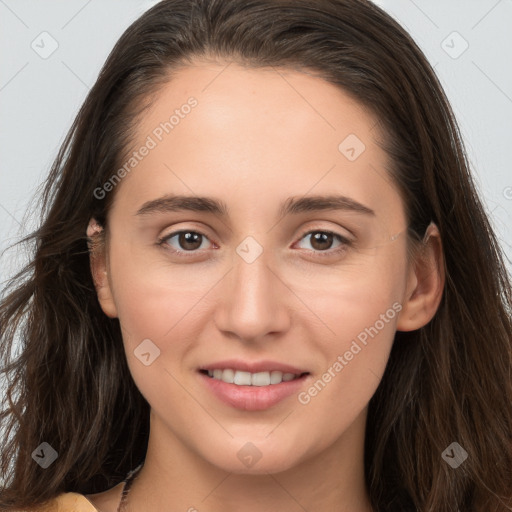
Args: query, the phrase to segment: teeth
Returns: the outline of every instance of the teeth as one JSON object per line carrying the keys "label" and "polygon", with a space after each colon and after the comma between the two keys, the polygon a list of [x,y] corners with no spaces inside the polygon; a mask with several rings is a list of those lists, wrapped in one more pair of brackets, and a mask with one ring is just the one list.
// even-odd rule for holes
{"label": "teeth", "polygon": [[225,382],[230,383],[234,383],[235,371],[231,369],[227,369],[225,370],[217,370],[220,374],[221,375],[216,378],[221,379]]}
{"label": "teeth", "polygon": [[227,383],[232,383],[238,385],[266,386],[273,385],[293,380],[299,377],[299,376],[292,373],[284,373],[280,371],[264,372],[253,373],[242,371],[235,371],[232,369],[216,369],[214,370],[208,370],[208,375],[214,379],[221,380]]}
{"label": "teeth", "polygon": [[237,385],[252,385],[252,381],[250,372],[236,371],[234,376],[234,380],[233,383]]}
{"label": "teeth", "polygon": [[270,385],[271,381],[269,372],[258,372],[260,373],[256,373],[252,374],[251,379],[251,384],[254,386],[266,386]]}
{"label": "teeth", "polygon": [[[279,371],[273,371],[271,372],[270,373],[270,384],[277,384],[283,381],[283,373]],[[292,374],[286,374],[289,375],[294,375]]]}

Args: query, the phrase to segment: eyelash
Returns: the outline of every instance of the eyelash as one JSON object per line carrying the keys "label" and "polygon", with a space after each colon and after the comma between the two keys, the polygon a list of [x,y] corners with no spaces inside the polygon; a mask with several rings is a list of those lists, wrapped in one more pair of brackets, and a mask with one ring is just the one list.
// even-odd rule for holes
{"label": "eyelash", "polygon": [[[316,256],[323,257],[331,257],[344,251],[352,246],[352,241],[345,237],[337,233],[327,230],[314,229],[305,232],[300,236],[299,241],[308,235],[311,235],[317,233],[332,235],[340,241],[341,246],[332,250],[331,249],[324,251],[314,250],[308,250],[308,252],[313,252]],[[209,240],[208,236],[197,230],[179,230],[164,236],[158,239],[157,244],[166,250],[170,250],[174,254],[180,257],[187,258],[192,257],[199,252],[198,250],[188,251],[177,250],[172,248],[168,249],[169,246],[168,241],[177,235],[184,233],[192,233],[197,234]]]}

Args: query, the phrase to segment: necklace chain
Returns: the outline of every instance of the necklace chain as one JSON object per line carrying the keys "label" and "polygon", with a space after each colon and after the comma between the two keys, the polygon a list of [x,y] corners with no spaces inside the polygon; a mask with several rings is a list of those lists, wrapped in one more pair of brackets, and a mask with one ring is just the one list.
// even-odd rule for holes
{"label": "necklace chain", "polygon": [[118,512],[126,512],[126,506],[128,502],[127,496],[131,486],[141,468],[142,468],[143,464],[142,464],[128,474],[126,479],[121,498],[117,511]]}

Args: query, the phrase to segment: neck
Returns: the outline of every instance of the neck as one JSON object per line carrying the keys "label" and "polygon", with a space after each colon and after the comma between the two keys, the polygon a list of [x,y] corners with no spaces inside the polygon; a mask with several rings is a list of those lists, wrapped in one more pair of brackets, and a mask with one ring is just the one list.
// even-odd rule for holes
{"label": "neck", "polygon": [[366,414],[366,409],[335,443],[311,457],[306,458],[291,468],[274,473],[265,471],[261,474],[243,474],[225,471],[213,465],[183,444],[161,421],[152,414],[150,436],[145,463],[133,482],[129,491],[126,510],[130,512],[137,512],[150,509],[159,510],[181,510],[190,512],[236,512],[242,509],[246,512],[260,512],[264,510],[279,510],[283,512],[295,512],[299,510],[314,510],[318,512],[372,512],[365,484],[364,471],[364,437]]}

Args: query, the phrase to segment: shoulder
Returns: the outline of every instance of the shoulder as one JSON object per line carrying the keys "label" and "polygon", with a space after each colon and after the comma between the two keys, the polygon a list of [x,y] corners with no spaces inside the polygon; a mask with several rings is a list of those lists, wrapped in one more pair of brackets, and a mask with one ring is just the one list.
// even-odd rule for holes
{"label": "shoulder", "polygon": [[89,495],[85,495],[73,492],[69,492],[63,493],[39,506],[18,512],[94,512],[116,510],[121,497],[122,491],[124,487],[124,481],[114,487],[101,493]]}
{"label": "shoulder", "polygon": [[30,512],[99,512],[88,499],[84,495],[71,492],[69,493],[63,493],[44,504],[34,509],[31,509]]}

